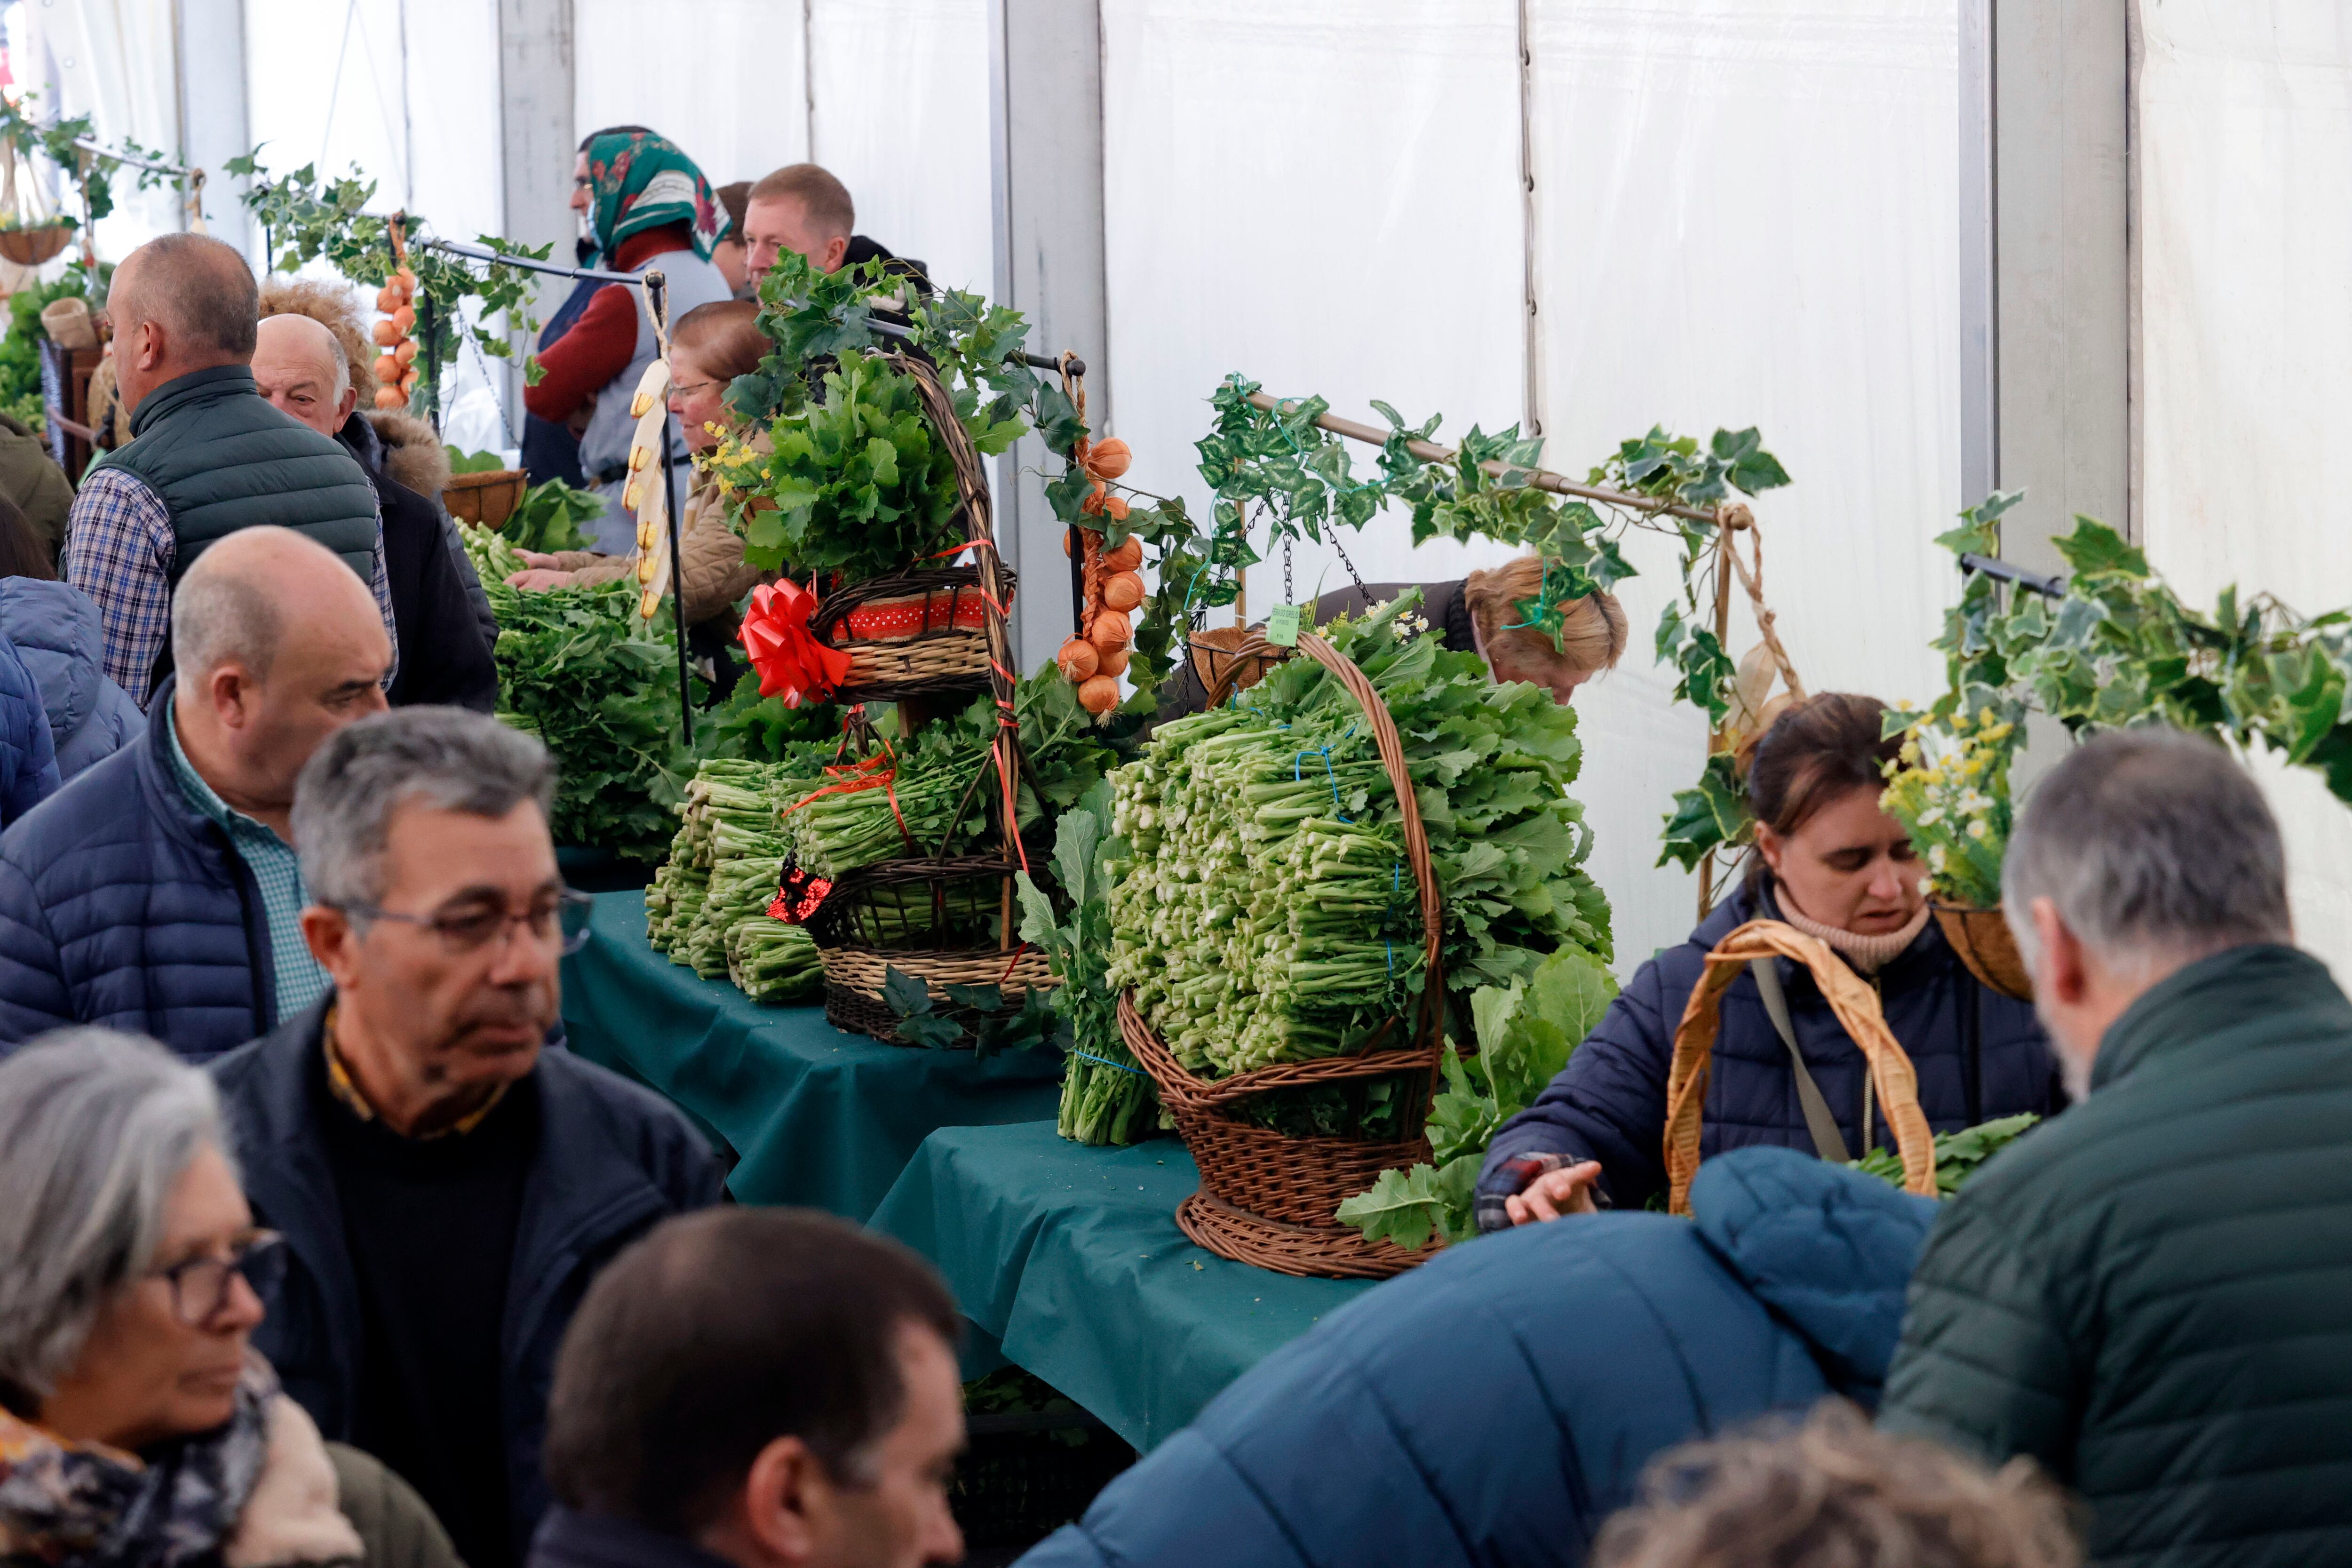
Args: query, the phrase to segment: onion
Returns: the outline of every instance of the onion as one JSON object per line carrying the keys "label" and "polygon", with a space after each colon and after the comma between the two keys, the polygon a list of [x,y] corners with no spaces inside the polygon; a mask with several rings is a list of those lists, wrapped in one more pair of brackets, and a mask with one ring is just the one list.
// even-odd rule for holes
{"label": "onion", "polygon": [[387,319],[376,322],[373,329],[373,340],[379,346],[388,348],[392,347],[402,340],[403,334],[392,320]]}
{"label": "onion", "polygon": [[1118,437],[1110,437],[1091,443],[1084,466],[1091,474],[1107,480],[1118,479],[1127,472],[1131,463],[1131,454],[1128,444]]}
{"label": "onion", "polygon": [[1101,715],[1117,707],[1120,700],[1118,680],[1110,676],[1097,675],[1083,682],[1078,689],[1078,700],[1090,713]]}
{"label": "onion", "polygon": [[394,354],[386,354],[378,358],[372,368],[375,378],[381,383],[395,382],[403,373],[404,367]]}
{"label": "onion", "polygon": [[388,315],[408,302],[405,293],[394,283],[387,283],[379,292],[375,301],[375,308],[379,312]]}
{"label": "onion", "polygon": [[1086,637],[1099,653],[1125,647],[1130,641],[1130,629],[1128,615],[1114,609],[1105,609],[1096,616]]}
{"label": "onion", "polygon": [[418,352],[418,345],[415,339],[404,339],[394,348],[393,356],[400,364],[406,365],[415,359]]}
{"label": "onion", "polygon": [[1057,665],[1064,678],[1075,682],[1083,682],[1096,675],[1101,657],[1096,647],[1084,638],[1073,636],[1063,644],[1057,655]]}
{"label": "onion", "polygon": [[1106,550],[1101,558],[1101,564],[1105,571],[1115,573],[1135,572],[1141,566],[1142,550],[1140,540],[1131,536],[1116,547]]}
{"label": "onion", "polygon": [[1103,604],[1111,610],[1123,611],[1130,610],[1141,603],[1145,595],[1144,583],[1139,574],[1129,571],[1122,571],[1108,578],[1102,584]]}
{"label": "onion", "polygon": [[416,320],[416,312],[413,306],[404,305],[392,313],[391,320],[397,329],[400,335],[405,336],[414,329]]}
{"label": "onion", "polygon": [[1101,655],[1098,668],[1098,674],[1115,679],[1126,673],[1130,656],[1129,648],[1121,647]]}
{"label": "onion", "polygon": [[375,406],[381,410],[394,410],[405,407],[408,400],[397,387],[386,385],[378,387],[374,401]]}

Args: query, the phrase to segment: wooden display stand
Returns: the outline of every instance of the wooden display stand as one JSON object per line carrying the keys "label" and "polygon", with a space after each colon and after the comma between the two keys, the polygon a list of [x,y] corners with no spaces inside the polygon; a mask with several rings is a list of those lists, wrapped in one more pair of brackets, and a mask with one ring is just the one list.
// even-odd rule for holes
{"label": "wooden display stand", "polygon": [[100,349],[67,350],[46,337],[40,342],[42,391],[48,427],[47,439],[50,453],[71,483],[77,486],[97,453],[94,433],[89,423],[90,382],[103,356]]}

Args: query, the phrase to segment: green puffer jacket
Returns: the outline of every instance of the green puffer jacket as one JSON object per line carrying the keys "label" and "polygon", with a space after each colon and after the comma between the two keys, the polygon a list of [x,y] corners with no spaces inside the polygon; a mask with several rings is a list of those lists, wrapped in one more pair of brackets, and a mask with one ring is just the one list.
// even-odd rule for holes
{"label": "green puffer jacket", "polygon": [[2090,1506],[2089,1555],[2101,1564],[2247,1566],[2352,1562],[2352,1006],[2319,962],[2292,948],[2264,944],[2234,948],[2187,966],[2147,992],[2107,1030],[2096,1059],[2091,1098],[2000,1155],[1940,1215],[1915,1276],[1880,1420],[2000,1459],[2031,1455]]}

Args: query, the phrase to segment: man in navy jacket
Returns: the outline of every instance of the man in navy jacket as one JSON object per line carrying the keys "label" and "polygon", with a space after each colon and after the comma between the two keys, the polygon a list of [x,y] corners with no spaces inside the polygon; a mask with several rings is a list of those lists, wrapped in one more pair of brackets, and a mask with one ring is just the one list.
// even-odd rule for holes
{"label": "man in navy jacket", "polygon": [[157,692],[144,738],[90,766],[0,836],[0,1051],[61,1025],[98,1024],[156,1037],[190,1060],[205,1061],[301,1012],[328,984],[298,929],[304,899],[289,826],[296,774],[326,735],[382,706],[391,647],[366,584],[324,547],[287,530],[253,526],[223,538],[189,568],[174,597],[172,636],[177,675]]}
{"label": "man in navy jacket", "polygon": [[267,1036],[212,1063],[258,1222],[285,1235],[290,1258],[254,1342],[325,1434],[370,1452],[417,1487],[471,1568],[516,1564],[548,1500],[540,1457],[557,1346],[591,1279],[615,1252],[664,1217],[718,1201],[717,1162],[684,1117],[647,1091],[541,1042],[559,1012],[559,958],[586,932],[578,896],[562,888],[546,821],[556,770],[541,744],[483,714],[425,705],[370,717],[329,738],[302,773],[293,815],[310,904],[301,931],[334,983],[326,996]]}

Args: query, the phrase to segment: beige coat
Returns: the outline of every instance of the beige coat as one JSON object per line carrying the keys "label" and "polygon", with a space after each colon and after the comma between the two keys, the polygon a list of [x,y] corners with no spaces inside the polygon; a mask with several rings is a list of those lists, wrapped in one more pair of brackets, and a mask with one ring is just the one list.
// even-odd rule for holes
{"label": "beige coat", "polygon": [[[736,603],[755,585],[774,577],[745,564],[743,540],[730,528],[715,481],[703,477],[684,502],[685,525],[679,538],[681,573],[680,595],[688,626],[728,614]],[[635,578],[637,561],[635,552],[623,558],[576,550],[555,554],[556,570],[564,572],[572,585],[591,585]]]}

